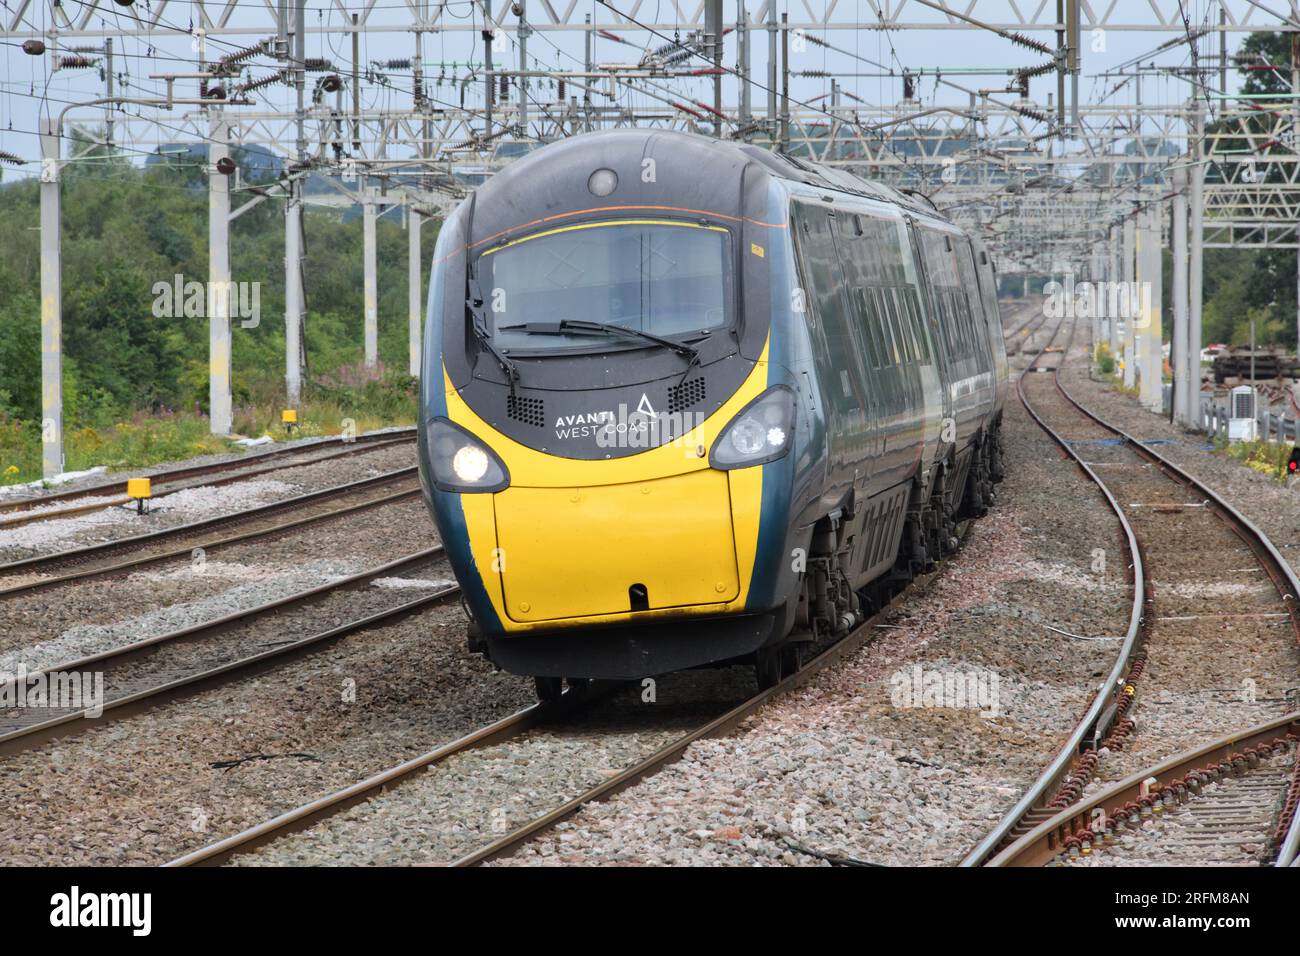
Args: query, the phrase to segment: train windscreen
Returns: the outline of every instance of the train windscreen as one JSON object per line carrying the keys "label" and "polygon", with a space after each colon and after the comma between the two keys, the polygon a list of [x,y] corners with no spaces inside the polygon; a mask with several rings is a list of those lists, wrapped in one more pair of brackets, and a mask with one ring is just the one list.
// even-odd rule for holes
{"label": "train windscreen", "polygon": [[[591,325],[619,326],[661,337],[689,340],[726,325],[730,317],[731,279],[729,232],[723,227],[666,220],[623,220],[580,224],[544,231],[486,251],[479,257],[479,285],[493,343],[506,350],[553,351],[636,346],[636,339],[603,334]],[[585,329],[555,327],[563,321],[587,323]]]}

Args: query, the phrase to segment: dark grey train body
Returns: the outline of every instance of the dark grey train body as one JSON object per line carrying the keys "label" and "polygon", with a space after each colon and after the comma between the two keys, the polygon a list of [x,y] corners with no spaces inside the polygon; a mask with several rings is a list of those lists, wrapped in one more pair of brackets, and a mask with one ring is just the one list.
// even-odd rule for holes
{"label": "dark grey train body", "polygon": [[675,133],[625,130],[577,137],[541,149],[484,184],[444,225],[435,255],[421,401],[421,464],[429,503],[466,596],[473,644],[511,671],[553,678],[633,677],[753,655],[766,682],[791,664],[800,641],[851,627],[901,583],[952,549],[957,517],[984,511],[1001,468],[998,437],[1007,376],[992,268],[983,249],[928,205],[852,176],[748,147]]}

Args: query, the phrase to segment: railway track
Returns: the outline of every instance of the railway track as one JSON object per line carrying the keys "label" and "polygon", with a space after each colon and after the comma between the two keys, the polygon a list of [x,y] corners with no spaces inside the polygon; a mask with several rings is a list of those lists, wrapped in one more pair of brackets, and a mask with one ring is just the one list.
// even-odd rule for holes
{"label": "railway track", "polygon": [[1278,867],[1300,867],[1300,829],[1295,812],[1300,795],[1300,773],[1296,760],[1300,730],[1300,713],[1293,713],[1218,739],[1141,770],[1090,795],[1045,820],[1000,851],[986,865],[1002,867],[1084,863],[1095,865],[1244,865],[1271,862]]}
{"label": "railway track", "polygon": [[[368,453],[414,441],[414,428],[400,432],[386,432],[360,436],[345,442],[342,438],[327,439],[307,446],[296,445],[209,464],[163,470],[144,475],[153,481],[153,500],[157,501],[174,492],[197,486],[220,486],[283,470]],[[128,504],[132,500],[126,495],[127,480],[118,480],[51,494],[41,494],[8,501],[0,501],[0,531],[37,521],[68,517]],[[88,503],[46,510],[52,504],[97,499]],[[237,473],[214,479],[206,477],[232,471]]]}
{"label": "railway track", "polygon": [[[312,492],[249,509],[116,540],[0,564],[0,597],[29,593],[93,577],[121,573],[168,560],[190,557],[197,549],[207,552],[393,503],[414,499],[420,492],[416,467],[410,467]],[[285,522],[276,518],[290,512],[297,516]],[[242,528],[236,534],[219,534],[223,529]]]}
{"label": "railway track", "polygon": [[1023,352],[1032,339],[1045,325],[1047,317],[1042,309],[1035,309],[1025,321],[1003,335],[1008,356],[1013,356]]}
{"label": "railway track", "polygon": [[[326,821],[355,806],[419,778],[422,773],[451,759],[505,744],[519,744],[532,734],[547,733],[565,718],[589,716],[583,709],[616,691],[616,686],[604,682],[568,691],[554,704],[537,704],[338,791],[313,800],[255,826],[170,861],[171,866],[220,865]],[[890,611],[919,593],[944,570],[942,564],[936,571],[918,578],[877,613],[843,638],[825,648],[792,675],[772,687],[708,717],[660,743],[644,748],[649,751],[594,785],[580,788],[566,800],[556,800],[549,808],[496,837],[486,836],[467,852],[453,855],[442,861],[455,866],[470,866],[507,855],[586,805],[607,798],[679,759],[693,742],[732,731],[767,702],[808,682],[815,674],[858,649],[879,632],[875,628]],[[970,528],[968,521],[961,529],[963,539]]]}
{"label": "railway track", "polygon": [[[1129,552],[1134,602],[1115,662],[1090,706],[1050,764],[1009,813],[962,861],[964,866],[1038,864],[1091,855],[1094,846],[1114,841],[1123,830],[1125,845],[1135,845],[1141,822],[1218,787],[1221,780],[1263,763],[1270,769],[1222,804],[1232,813],[1209,812],[1209,829],[1223,839],[1238,840],[1228,831],[1242,829],[1237,847],[1267,847],[1256,861],[1291,862],[1298,836],[1295,815],[1300,780],[1279,770],[1283,750],[1293,754],[1295,720],[1284,698],[1256,694],[1257,686],[1292,687],[1297,664],[1300,581],[1268,539],[1224,500],[1135,437],[1098,418],[1073,400],[1056,375],[1072,344],[1073,325],[1063,350],[1050,351],[1063,322],[1018,379],[1017,391],[1029,414],[1101,489],[1116,515]],[[1260,819],[1273,819],[1272,833],[1260,840]],[[1225,598],[1235,601],[1240,611],[1224,612]],[[1252,812],[1243,812],[1241,800],[1252,801]]]}
{"label": "railway track", "polygon": [[[411,601],[362,601],[351,593],[380,579],[397,577],[432,567],[444,556],[440,545],[400,557],[383,565],[217,618],[29,673],[29,681],[47,675],[96,674],[103,679],[104,696],[98,714],[85,707],[18,709],[0,714],[0,756],[6,756],[123,719],[171,701],[284,665],[340,638],[391,622],[452,599],[460,593],[456,585],[437,587],[433,592]],[[370,611],[343,624],[318,630],[312,618],[328,618],[339,611],[324,600],[339,596],[350,613],[356,615],[356,604],[371,604]],[[292,637],[295,631],[307,631],[306,636]]]}
{"label": "railway track", "polygon": [[1026,300],[1013,306],[1011,314],[1016,315],[1022,311],[1028,311],[1028,317],[1009,328],[1004,327],[1003,332],[1004,338],[1008,340],[1020,332],[1032,321],[1041,314],[1041,309],[1035,307],[1030,301]]}

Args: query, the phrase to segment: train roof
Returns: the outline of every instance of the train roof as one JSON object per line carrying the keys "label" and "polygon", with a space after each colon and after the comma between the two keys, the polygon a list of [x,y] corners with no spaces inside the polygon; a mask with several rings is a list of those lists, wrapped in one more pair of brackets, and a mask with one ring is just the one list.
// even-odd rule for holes
{"label": "train roof", "polygon": [[[526,226],[583,210],[663,206],[665,184],[672,188],[672,205],[689,210],[708,210],[741,219],[753,204],[756,190],[766,191],[766,181],[773,177],[822,189],[887,202],[925,216],[948,221],[936,209],[883,184],[860,179],[844,170],[828,167],[752,145],[675,131],[629,128],[576,135],[547,145],[513,162],[475,190],[471,244],[489,241]],[[618,179],[611,192],[593,191],[593,173],[612,169]]]}

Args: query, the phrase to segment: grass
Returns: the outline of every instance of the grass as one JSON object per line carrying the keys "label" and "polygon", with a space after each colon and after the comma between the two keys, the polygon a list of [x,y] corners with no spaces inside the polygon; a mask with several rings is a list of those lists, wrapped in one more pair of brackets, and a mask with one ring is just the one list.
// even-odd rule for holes
{"label": "grass", "polygon": [[1259,472],[1270,476],[1281,482],[1285,482],[1288,476],[1287,467],[1293,445],[1288,444],[1268,442],[1260,440],[1245,442],[1229,442],[1221,437],[1215,437],[1214,444],[1216,453],[1226,455]]}
{"label": "grass", "polygon": [[[356,434],[382,427],[414,424],[416,416],[415,379],[350,366],[308,384],[298,410],[299,427],[289,434],[281,423],[283,401],[268,393],[233,410],[233,437],[270,437],[277,441],[342,434],[347,429]],[[209,418],[193,412],[159,411],[135,413],[127,420],[104,427],[65,427],[65,471],[79,471],[103,465],[111,471],[139,468],[164,462],[241,450],[229,439],[211,435]],[[40,423],[6,418],[0,412],[0,486],[31,482],[42,478]]]}

